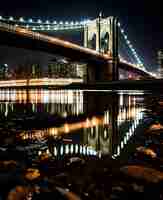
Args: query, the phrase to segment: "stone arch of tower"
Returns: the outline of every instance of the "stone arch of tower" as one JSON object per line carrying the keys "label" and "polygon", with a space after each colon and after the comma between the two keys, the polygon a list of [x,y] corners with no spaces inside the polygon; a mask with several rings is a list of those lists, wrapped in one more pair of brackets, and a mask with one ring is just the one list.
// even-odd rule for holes
{"label": "stone arch of tower", "polygon": [[103,36],[102,38],[101,36],[100,43],[101,49],[101,53],[109,54],[110,53],[109,50],[109,41],[110,43],[109,39],[110,37],[108,32],[106,32]]}
{"label": "stone arch of tower", "polygon": [[96,49],[96,36],[97,38],[96,33],[94,33],[89,39],[88,44],[88,48],[92,49]]}
{"label": "stone arch of tower", "polygon": [[[96,19],[89,22],[89,23],[85,25],[84,30],[84,47],[89,48],[94,48],[97,52],[107,54],[109,55],[110,61],[106,63],[103,66],[102,71],[100,68],[100,71],[98,65],[91,64],[91,63],[87,65],[86,72],[86,76],[87,78],[85,80],[87,83],[90,82],[94,83],[98,81],[105,80],[118,80],[118,64],[119,60],[118,47],[118,35],[119,37],[118,30],[118,22],[117,18],[113,17],[103,18],[100,16]],[[96,45],[92,45],[92,41],[96,41]]]}
{"label": "stone arch of tower", "polygon": [[[92,21],[84,28],[84,45],[85,47],[93,49],[98,51],[98,40],[97,42],[98,38],[98,34],[97,25],[96,19]],[[94,43],[95,41],[95,45],[91,45]]]}
{"label": "stone arch of tower", "polygon": [[100,17],[96,19],[92,21],[91,21],[85,26],[84,31],[84,46],[88,48],[92,48],[91,44],[90,46],[92,40],[93,40],[94,35],[96,35],[96,45],[94,45],[94,49],[99,52],[104,53],[115,56],[118,56],[118,32],[117,25],[118,23],[116,18],[112,17],[104,18],[100,18]]}

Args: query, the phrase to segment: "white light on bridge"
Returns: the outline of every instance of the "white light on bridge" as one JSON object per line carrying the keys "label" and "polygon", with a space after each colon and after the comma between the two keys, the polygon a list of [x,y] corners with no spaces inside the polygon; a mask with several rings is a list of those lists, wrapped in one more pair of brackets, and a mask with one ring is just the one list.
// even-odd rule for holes
{"label": "white light on bridge", "polygon": [[10,18],[9,16],[9,20],[12,21],[15,19],[11,16]]}
{"label": "white light on bridge", "polygon": [[53,24],[57,24],[57,22],[55,21],[53,21]]}
{"label": "white light on bridge", "polygon": [[124,35],[124,37],[127,41],[127,35]]}
{"label": "white light on bridge", "polygon": [[64,23],[61,21],[58,23],[61,25]]}
{"label": "white light on bridge", "polygon": [[33,22],[33,19],[30,19],[28,20],[30,24],[31,23]]}
{"label": "white light on bridge", "polygon": [[125,30],[121,29],[121,33],[124,33],[124,31]]}
{"label": "white light on bridge", "polygon": [[0,16],[0,21],[2,18],[2,16]]}
{"label": "white light on bridge", "polygon": [[130,49],[134,48],[133,47],[132,44],[129,45]]}
{"label": "white light on bridge", "polygon": [[66,25],[70,24],[66,21],[65,24]]}
{"label": "white light on bridge", "polygon": [[22,16],[19,20],[20,22],[24,22],[24,20]]}
{"label": "white light on bridge", "polygon": [[130,49],[132,50],[132,52],[136,53],[134,48]]}
{"label": "white light on bridge", "polygon": [[127,40],[127,44],[130,44],[130,42],[131,41]]}
{"label": "white light on bridge", "polygon": [[37,22],[38,23],[42,23],[42,22],[39,18]]}

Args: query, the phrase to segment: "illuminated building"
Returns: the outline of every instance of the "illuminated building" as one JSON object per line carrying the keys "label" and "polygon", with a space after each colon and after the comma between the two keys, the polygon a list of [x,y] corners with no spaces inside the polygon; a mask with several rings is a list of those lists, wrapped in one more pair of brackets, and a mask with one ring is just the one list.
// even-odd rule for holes
{"label": "illuminated building", "polygon": [[42,70],[40,65],[38,64],[33,64],[32,67],[32,74],[33,76],[31,77],[36,78],[40,78],[42,74]]}
{"label": "illuminated building", "polygon": [[8,76],[8,65],[7,64],[4,64],[0,65],[0,79],[3,80],[7,78]]}
{"label": "illuminated building", "polygon": [[163,51],[158,51],[158,62],[159,70],[160,78],[163,78]]}

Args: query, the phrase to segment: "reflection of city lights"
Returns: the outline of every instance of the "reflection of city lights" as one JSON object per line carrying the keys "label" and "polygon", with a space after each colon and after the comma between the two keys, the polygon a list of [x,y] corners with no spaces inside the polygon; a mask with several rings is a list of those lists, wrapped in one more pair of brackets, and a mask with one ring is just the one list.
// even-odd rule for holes
{"label": "reflection of city lights", "polygon": [[54,156],[57,156],[58,151],[57,153],[57,149],[58,148],[54,147]]}
{"label": "reflection of city lights", "polygon": [[75,153],[78,153],[79,148],[77,143],[75,146]]}
{"label": "reflection of city lights", "polygon": [[80,146],[80,154],[82,154],[82,150],[83,150],[82,146]]}
{"label": "reflection of city lights", "polygon": [[71,148],[70,149],[72,155],[73,152],[73,147],[74,149],[73,144],[71,144]]}
{"label": "reflection of city lights", "polygon": [[121,141],[121,147],[123,150],[124,145],[123,141]]}
{"label": "reflection of city lights", "polygon": [[86,147],[84,145],[83,149],[83,153],[85,156],[86,152]]}
{"label": "reflection of city lights", "polygon": [[107,130],[105,128],[104,133],[104,139],[107,139]]}
{"label": "reflection of city lights", "polygon": [[52,134],[54,136],[58,135],[58,131],[57,128],[49,128],[49,132],[51,136]]}
{"label": "reflection of city lights", "polygon": [[63,112],[62,115],[65,119],[67,116],[67,112]]}
{"label": "reflection of city lights", "polygon": [[121,154],[120,153],[120,146],[118,146],[117,149],[117,155]]}
{"label": "reflection of city lights", "polygon": [[85,128],[91,127],[90,126],[90,121],[87,117],[85,124]]}
{"label": "reflection of city lights", "polygon": [[63,145],[61,145],[60,152],[60,153],[62,156],[64,152],[63,149]]}
{"label": "reflection of city lights", "polygon": [[93,117],[91,121],[93,126],[96,126],[98,123],[98,119],[95,117]]}
{"label": "reflection of city lights", "polygon": [[135,119],[132,124],[128,131],[124,136],[122,141],[120,142],[120,146],[117,147],[117,153],[113,154],[112,158],[114,159],[118,156],[120,155],[121,151],[127,143],[131,137],[132,136],[134,135],[135,130],[139,124],[139,121],[143,119],[143,117],[142,108],[137,108],[137,112],[135,114]]}
{"label": "reflection of city lights", "polygon": [[50,153],[48,148],[46,151],[47,155],[48,154]]}
{"label": "reflection of city lights", "polygon": [[65,147],[65,153],[68,154],[69,152],[69,147],[68,143]]}
{"label": "reflection of city lights", "polygon": [[66,124],[65,123],[64,128],[65,133],[69,133],[69,126],[70,125]]}

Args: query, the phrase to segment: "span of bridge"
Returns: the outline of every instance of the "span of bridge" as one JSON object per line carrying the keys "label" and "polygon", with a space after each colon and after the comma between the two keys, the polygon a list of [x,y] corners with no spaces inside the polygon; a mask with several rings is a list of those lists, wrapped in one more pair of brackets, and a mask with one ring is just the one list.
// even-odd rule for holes
{"label": "span of bridge", "polygon": [[[102,66],[109,65],[107,64],[112,63],[113,59],[111,55],[103,53],[98,52],[95,50],[83,47],[79,45],[50,36],[43,34],[35,32],[13,25],[8,24],[1,22],[0,23],[0,43],[6,45],[30,49],[33,50],[37,50],[45,52],[52,54],[55,54],[63,56],[68,58],[73,61],[79,61],[98,66],[98,70],[97,74],[102,70],[103,70]],[[143,76],[150,78],[152,77],[152,75],[142,69],[139,68],[135,65],[120,60],[119,63],[119,68],[125,69]],[[92,71],[89,72],[92,73]]]}
{"label": "span of bridge", "polygon": [[39,33],[35,32],[19,27],[7,24],[0,22],[0,43],[17,47],[19,47],[46,52],[52,54],[57,54],[69,58],[73,61],[92,62],[107,62],[113,58],[107,54],[102,54],[98,52],[95,50],[83,47],[74,43],[62,40],[58,38]]}

